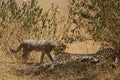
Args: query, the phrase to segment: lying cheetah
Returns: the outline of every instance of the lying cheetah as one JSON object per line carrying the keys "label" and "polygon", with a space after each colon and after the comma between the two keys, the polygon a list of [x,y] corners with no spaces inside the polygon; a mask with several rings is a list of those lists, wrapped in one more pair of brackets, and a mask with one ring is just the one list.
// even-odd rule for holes
{"label": "lying cheetah", "polygon": [[77,54],[67,53],[63,53],[56,55],[56,57],[55,61],[46,63],[41,65],[44,66],[48,66],[49,65],[54,66],[52,68],[56,65],[63,64],[72,63],[70,62],[76,61],[80,61],[86,63],[91,62],[89,63],[93,63],[99,66],[103,66],[102,65],[107,63],[104,61],[108,61],[113,64],[112,65],[112,66],[116,66],[117,62],[118,64],[118,59],[113,50],[114,49],[109,48],[105,48],[107,49],[100,50],[96,53],[90,54]]}

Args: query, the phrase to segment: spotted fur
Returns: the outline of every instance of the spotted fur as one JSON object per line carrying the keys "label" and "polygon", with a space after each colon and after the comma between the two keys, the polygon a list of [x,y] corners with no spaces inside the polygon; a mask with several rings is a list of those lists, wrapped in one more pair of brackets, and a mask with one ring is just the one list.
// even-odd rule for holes
{"label": "spotted fur", "polygon": [[67,46],[61,43],[57,43],[53,41],[49,40],[24,40],[18,47],[14,49],[11,49],[10,48],[11,52],[15,53],[21,50],[22,48],[23,52],[23,55],[22,56],[25,61],[26,61],[28,57],[28,53],[29,55],[31,51],[35,51],[42,52],[41,60],[40,61],[40,65],[42,63],[44,58],[45,54],[48,56],[51,61],[53,61],[53,59],[51,55],[50,54],[51,51],[54,50],[57,56],[57,53],[60,53],[65,51],[66,47]]}
{"label": "spotted fur", "polygon": [[119,61],[118,58],[114,52],[114,50],[110,48],[105,48],[107,49],[100,50],[95,54],[78,54],[64,53],[57,55],[56,54],[55,61],[51,62],[49,62],[42,65],[46,66],[49,65],[53,65],[64,64],[69,63],[73,61],[79,60],[83,62],[92,61],[90,62],[98,63],[95,65],[102,65],[103,64],[105,60],[112,60],[114,62],[115,66],[118,62]]}

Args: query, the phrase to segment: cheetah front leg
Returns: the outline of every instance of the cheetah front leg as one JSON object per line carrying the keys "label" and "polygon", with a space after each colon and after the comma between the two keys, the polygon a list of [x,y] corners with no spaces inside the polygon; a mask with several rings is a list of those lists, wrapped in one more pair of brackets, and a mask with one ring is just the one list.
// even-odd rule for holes
{"label": "cheetah front leg", "polygon": [[49,57],[49,58],[52,62],[53,60],[53,59],[51,55],[50,56],[50,52],[45,54]]}

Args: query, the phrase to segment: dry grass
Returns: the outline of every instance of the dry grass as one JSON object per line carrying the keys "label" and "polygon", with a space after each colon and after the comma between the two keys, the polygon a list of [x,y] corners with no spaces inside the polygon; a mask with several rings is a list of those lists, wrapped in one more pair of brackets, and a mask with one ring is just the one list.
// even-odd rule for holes
{"label": "dry grass", "polygon": [[[32,64],[22,64],[17,61],[18,60],[20,60],[20,54],[19,56],[16,54],[17,57],[16,57],[12,54],[9,52],[8,51],[10,50],[6,50],[2,47],[9,47],[8,48],[12,46],[16,47],[19,44],[16,40],[16,43],[12,42],[12,40],[11,38],[11,42],[6,42],[5,41],[6,45],[2,45],[0,48],[0,68],[0,80],[118,80],[120,79],[119,74],[120,76],[120,65],[117,67],[113,69],[107,68],[109,67],[101,68],[94,65],[89,64],[85,64],[78,61],[79,62],[73,62],[63,65],[59,65],[57,66],[53,69],[49,71],[45,68],[37,66],[37,65],[35,64],[39,62],[39,58],[40,54],[35,52],[31,53],[29,60],[28,61]],[[101,47],[100,42],[95,42],[91,40],[87,41],[81,42],[77,42],[73,44],[68,45],[69,48],[65,51],[72,53],[87,53],[85,54],[91,53],[95,53]],[[56,0],[56,5],[58,5],[60,9],[63,14],[61,15],[65,15],[68,13],[67,6],[67,0],[65,0],[63,3],[63,0]],[[38,3],[45,9],[43,10],[47,10],[50,5],[49,0],[48,1],[44,0],[42,0]],[[19,5],[21,4],[20,2]],[[4,39],[3,40],[4,42]],[[16,59],[17,58],[19,59]]]}
{"label": "dry grass", "polygon": [[[8,55],[3,55],[6,53],[2,52],[1,53],[0,58],[1,56],[0,66],[1,64],[0,69],[0,80],[49,80],[47,79],[52,80],[118,80],[120,79],[119,74],[120,76],[120,65],[119,65],[115,68],[111,68],[111,67],[106,65],[103,67],[95,66],[95,64],[88,63],[88,64],[83,63],[78,61],[73,61],[73,62],[62,65],[58,65],[53,68],[54,69],[48,70],[48,69],[44,67],[40,67],[36,65],[36,62],[33,62],[33,61],[28,64],[23,64],[19,63],[15,60],[13,59]],[[105,63],[108,64],[110,63]]]}

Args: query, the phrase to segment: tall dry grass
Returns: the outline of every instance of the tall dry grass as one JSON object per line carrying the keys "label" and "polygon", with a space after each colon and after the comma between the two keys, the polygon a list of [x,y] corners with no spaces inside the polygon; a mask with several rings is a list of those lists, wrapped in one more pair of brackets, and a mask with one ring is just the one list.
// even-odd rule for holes
{"label": "tall dry grass", "polygon": [[[6,2],[0,0],[0,51],[0,79],[3,80],[36,80],[59,79],[63,80],[68,79],[72,80],[74,79],[83,80],[87,79],[88,80],[96,79],[97,80],[119,80],[120,71],[120,67],[119,66],[113,69],[107,68],[109,67],[102,68],[96,67],[93,65],[88,64],[84,64],[80,62],[74,62],[69,64],[57,66],[56,68],[51,71],[47,71],[43,68],[40,69],[33,64],[34,65],[19,64],[18,61],[21,60],[22,51],[17,54],[10,54],[9,49],[15,47],[17,47],[20,43],[22,41],[25,39],[47,39],[69,43],[76,41],[75,44],[70,44],[68,51],[72,53],[85,53],[96,52],[101,46],[99,45],[102,43],[97,43],[92,40],[81,42],[79,41],[82,41],[89,37],[90,38],[89,34],[85,35],[86,31],[86,28],[80,29],[79,28],[79,27],[74,24],[70,18],[73,17],[76,19],[78,19],[69,13],[67,15],[60,11],[59,6],[52,4],[45,10],[41,7],[42,5],[46,6],[44,4],[40,5],[37,1],[33,0],[25,2],[21,2],[20,4],[16,3],[15,0],[9,0]],[[28,61],[33,62],[39,62],[39,58],[40,54],[35,52],[31,53]],[[86,23],[90,22],[85,18],[87,17],[92,18],[85,13],[81,13],[84,18],[81,22],[81,18],[80,16],[80,21],[82,24],[79,23],[79,21],[77,23],[84,27],[86,27]],[[83,7],[79,7],[84,11],[87,6],[92,7],[91,4],[90,4],[86,2],[85,6],[82,8]],[[75,6],[79,6],[74,4],[71,8]],[[66,9],[62,11],[66,11],[67,7]],[[37,71],[38,72],[40,73],[38,75]],[[102,47],[104,47],[104,43],[103,45]],[[61,5],[63,8],[62,4]],[[70,5],[69,8],[70,10]],[[65,16],[62,15],[64,14]]]}
{"label": "tall dry grass", "polygon": [[6,52],[4,53],[9,53],[9,49],[13,47],[15,47],[19,45],[19,43],[26,39],[36,39],[40,40],[43,39],[47,39],[59,42],[64,34],[65,29],[67,29],[65,24],[67,19],[64,19],[66,18],[62,16],[59,10],[58,6],[56,6],[53,4],[52,3],[48,10],[44,11],[43,12],[43,8],[39,5],[38,6],[38,1],[34,0],[23,2],[22,3],[18,5],[16,1],[14,0],[10,0],[6,2],[5,1],[1,1],[0,16],[0,24],[1,28],[0,30],[1,42],[0,42],[2,50]]}

